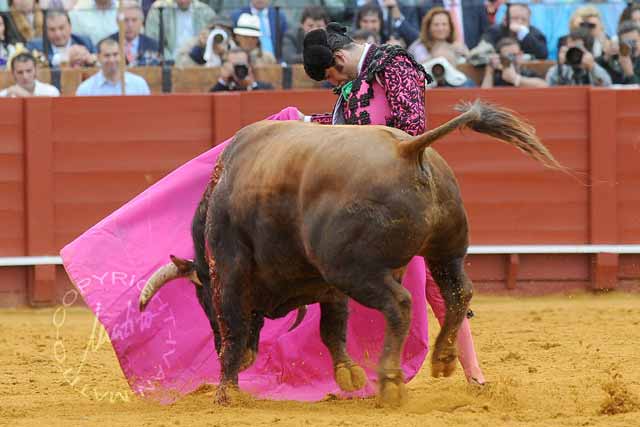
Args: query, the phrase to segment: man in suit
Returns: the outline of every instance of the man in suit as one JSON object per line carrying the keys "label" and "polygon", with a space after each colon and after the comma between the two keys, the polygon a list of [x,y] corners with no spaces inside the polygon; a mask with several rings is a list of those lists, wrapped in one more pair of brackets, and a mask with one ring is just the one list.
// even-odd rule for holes
{"label": "man in suit", "polygon": [[175,0],[175,6],[173,0],[158,0],[152,6],[147,17],[145,28],[145,34],[161,43],[159,35],[159,7],[164,7],[163,17],[164,29],[164,52],[165,58],[175,58],[178,51],[184,44],[190,42],[192,38],[200,34],[201,31],[206,28],[209,21],[215,16],[215,12],[206,4],[197,0]]}
{"label": "man in suit", "polygon": [[[51,67],[58,67],[63,63],[70,63],[69,52],[73,49],[75,58],[80,58],[78,65],[84,65],[89,66],[95,63],[94,49],[93,45],[89,39],[79,35],[72,33],[71,21],[67,12],[58,10],[52,10],[47,13],[45,25],[47,38],[49,42],[48,60]],[[37,50],[44,53],[44,43],[43,39],[34,39],[28,45],[29,50]],[[77,48],[71,48],[77,46]]]}
{"label": "man in suit", "polygon": [[[123,8],[125,32],[125,46],[124,50],[128,66],[146,66],[159,64],[159,45],[157,41],[141,33],[144,17],[142,8],[137,2],[130,0],[123,3]],[[111,39],[119,41],[119,31],[110,36]]]}
{"label": "man in suit", "polygon": [[484,39],[495,47],[500,39],[507,37],[511,37],[517,39],[523,52],[530,55],[536,59],[543,60],[548,58],[547,41],[545,35],[538,29],[530,25],[530,20],[531,12],[528,5],[515,3],[509,6],[504,20],[502,24],[497,24],[489,28],[483,36]]}
{"label": "man in suit", "polygon": [[[276,24],[276,9],[270,6],[270,0],[251,0],[249,6],[238,9],[233,12],[231,16],[235,28],[237,26],[237,22],[241,14],[248,13],[260,17],[261,34],[260,41],[261,48],[264,52],[268,52],[276,56],[277,45],[281,45],[283,36],[287,31],[287,22],[285,14],[281,9],[279,12],[279,31],[277,31]],[[276,58],[279,60],[282,58]]]}
{"label": "man in suit", "polygon": [[449,11],[457,20],[457,25],[462,31],[464,38],[465,45],[470,49],[474,48],[480,41],[482,36],[489,27],[489,23],[484,0],[418,0],[418,6],[420,23],[426,13],[433,7],[437,6],[442,7]]}
{"label": "man in suit", "polygon": [[[408,46],[416,40],[419,36],[420,25],[417,8],[413,6],[407,6],[402,1],[394,0],[357,0],[356,3],[359,9],[366,4],[373,4],[378,6],[382,12],[382,33],[383,41],[387,41],[392,34],[388,34],[388,20],[391,19],[391,31],[399,36]],[[391,15],[389,18],[389,11],[391,11]],[[358,14],[356,12],[356,20]]]}

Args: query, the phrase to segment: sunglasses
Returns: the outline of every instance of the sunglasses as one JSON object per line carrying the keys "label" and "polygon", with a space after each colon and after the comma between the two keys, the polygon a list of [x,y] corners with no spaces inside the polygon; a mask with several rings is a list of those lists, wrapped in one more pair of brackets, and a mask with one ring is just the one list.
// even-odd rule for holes
{"label": "sunglasses", "polygon": [[585,28],[591,30],[596,28],[597,26],[597,24],[590,22],[584,22],[584,21],[580,23],[580,27]]}

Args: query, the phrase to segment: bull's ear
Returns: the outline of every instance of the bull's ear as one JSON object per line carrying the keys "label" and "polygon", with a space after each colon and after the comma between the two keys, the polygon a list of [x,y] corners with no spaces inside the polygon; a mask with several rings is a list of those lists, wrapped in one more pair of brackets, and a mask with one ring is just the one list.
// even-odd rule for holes
{"label": "bull's ear", "polygon": [[182,277],[191,275],[195,270],[195,266],[193,261],[185,259],[180,258],[173,255],[170,255],[171,260],[178,270],[180,276]]}

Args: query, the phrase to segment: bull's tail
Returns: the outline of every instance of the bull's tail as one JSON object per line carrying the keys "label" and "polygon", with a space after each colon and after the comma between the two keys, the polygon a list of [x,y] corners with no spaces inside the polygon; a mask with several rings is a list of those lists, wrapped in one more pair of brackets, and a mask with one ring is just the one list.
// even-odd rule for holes
{"label": "bull's tail", "polygon": [[400,148],[403,157],[409,158],[417,155],[437,140],[458,128],[468,128],[480,133],[486,134],[510,144],[552,169],[565,169],[539,140],[535,133],[535,129],[528,123],[518,118],[512,111],[477,100],[473,103],[467,102],[455,106],[455,110],[463,113],[444,124],[423,134],[401,143]]}

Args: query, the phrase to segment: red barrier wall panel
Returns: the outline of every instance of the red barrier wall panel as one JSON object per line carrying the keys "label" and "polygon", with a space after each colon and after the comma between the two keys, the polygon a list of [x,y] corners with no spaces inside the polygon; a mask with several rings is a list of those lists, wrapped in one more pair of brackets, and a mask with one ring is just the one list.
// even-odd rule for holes
{"label": "red barrier wall panel", "polygon": [[52,109],[54,158],[55,247],[59,249],[104,217],[157,181],[178,166],[210,148],[212,135],[212,103],[208,96],[160,96],[152,98],[138,97],[116,98],[64,98],[57,101]]}
{"label": "red barrier wall panel", "polygon": [[9,256],[22,255],[26,253],[24,187],[24,142],[23,103],[16,99],[7,99],[0,103],[0,256]]}
{"label": "red barrier wall panel", "polygon": [[616,144],[617,156],[617,167],[618,225],[618,236],[620,243],[638,243],[640,234],[640,91],[634,90],[630,91],[621,91],[616,94],[617,105],[616,138],[612,137],[611,144]]}
{"label": "red barrier wall panel", "polygon": [[[80,98],[7,100],[0,103],[0,256],[39,255],[54,254],[64,245],[180,165],[234,134],[238,129],[292,105],[307,115],[331,111],[336,97],[329,91],[290,91],[140,97]],[[550,90],[505,89],[483,90],[429,90],[426,95],[429,129],[455,116],[453,105],[459,101],[480,98],[516,110],[536,127],[538,135],[558,160],[572,170],[573,176],[547,169],[514,148],[471,131],[455,132],[433,146],[446,159],[458,177],[470,222],[471,244],[640,243],[640,92],[601,90],[589,88],[557,88]],[[505,280],[520,294],[581,289],[598,276],[603,287],[618,280],[625,290],[633,288],[640,276],[640,255],[623,255],[600,265],[589,255],[521,255],[510,265],[510,255],[470,255],[465,262],[470,277],[485,291],[505,290]],[[0,268],[0,305],[19,305],[26,302],[48,304],[61,297],[70,285],[62,267],[21,268]]]}
{"label": "red barrier wall panel", "polygon": [[[457,176],[470,220],[472,244],[588,243],[588,191],[586,174],[583,183],[560,172],[548,170],[515,148],[470,131],[452,133],[433,147],[447,160]],[[462,100],[471,101],[478,98],[505,106],[518,112],[534,125],[541,139],[559,161],[579,174],[585,174],[588,169],[588,121],[587,88],[558,89],[551,92],[517,89],[459,91],[455,90],[435,90],[427,92],[427,103],[429,127],[439,125],[454,116],[453,105]]]}

